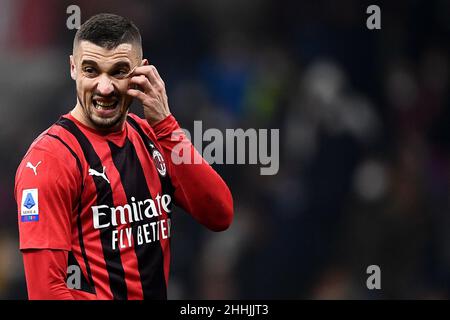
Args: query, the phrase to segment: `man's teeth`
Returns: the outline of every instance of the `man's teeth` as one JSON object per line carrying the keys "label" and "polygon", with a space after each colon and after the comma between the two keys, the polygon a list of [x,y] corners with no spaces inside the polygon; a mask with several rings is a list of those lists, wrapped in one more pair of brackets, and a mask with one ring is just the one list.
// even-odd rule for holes
{"label": "man's teeth", "polygon": [[97,109],[104,108],[109,108],[116,105],[117,103],[117,101],[108,102],[100,101],[95,101],[94,105]]}

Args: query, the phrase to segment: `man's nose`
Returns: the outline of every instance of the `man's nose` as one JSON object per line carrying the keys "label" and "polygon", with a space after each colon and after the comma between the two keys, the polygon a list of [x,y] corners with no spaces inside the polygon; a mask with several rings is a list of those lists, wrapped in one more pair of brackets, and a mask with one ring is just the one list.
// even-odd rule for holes
{"label": "man's nose", "polygon": [[103,75],[101,76],[100,77],[99,82],[97,86],[97,91],[103,96],[107,96],[113,93],[114,91],[114,87],[112,81],[108,76],[104,75]]}

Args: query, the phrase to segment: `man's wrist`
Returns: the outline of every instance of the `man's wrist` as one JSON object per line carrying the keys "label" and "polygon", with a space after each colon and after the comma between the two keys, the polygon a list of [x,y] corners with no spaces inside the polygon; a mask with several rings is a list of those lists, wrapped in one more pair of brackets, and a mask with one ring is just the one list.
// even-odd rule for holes
{"label": "man's wrist", "polygon": [[160,119],[156,120],[152,120],[146,119],[146,120],[152,128],[153,128],[161,122],[165,120],[169,117],[170,117],[171,113],[169,112],[168,114],[164,116]]}
{"label": "man's wrist", "polygon": [[155,134],[158,139],[171,135],[173,131],[180,129],[180,127],[174,116],[170,113],[168,116],[161,120],[151,125],[153,130]]}

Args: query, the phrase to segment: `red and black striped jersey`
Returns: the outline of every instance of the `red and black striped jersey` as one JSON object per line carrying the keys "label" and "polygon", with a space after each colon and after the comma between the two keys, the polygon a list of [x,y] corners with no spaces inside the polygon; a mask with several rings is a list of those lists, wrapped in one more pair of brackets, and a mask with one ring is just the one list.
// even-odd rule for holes
{"label": "red and black striped jersey", "polygon": [[[172,163],[170,153],[176,142],[170,136],[178,130],[179,141],[190,144],[191,152],[197,152],[184,136],[175,119],[170,116],[153,127],[135,115],[129,114],[123,131],[105,134],[83,125],[70,114],[66,114],[34,141],[17,170],[15,192],[18,208],[20,243],[20,249],[56,249],[69,251],[68,265],[79,268],[81,275],[80,287],[70,290],[75,299],[166,299],[169,274],[170,255],[171,219],[172,204],[178,204],[193,215],[198,221],[212,229],[222,230],[224,225],[229,224],[232,213],[232,198],[224,182],[204,160],[194,170],[195,164],[177,166]],[[190,185],[197,180],[197,186]]]}

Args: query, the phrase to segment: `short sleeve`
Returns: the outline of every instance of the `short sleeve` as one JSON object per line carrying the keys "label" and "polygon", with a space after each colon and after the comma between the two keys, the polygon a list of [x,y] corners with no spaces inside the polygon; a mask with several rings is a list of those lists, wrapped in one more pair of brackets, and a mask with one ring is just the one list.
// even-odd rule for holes
{"label": "short sleeve", "polygon": [[58,151],[50,148],[36,146],[28,152],[20,164],[16,174],[15,187],[15,194],[18,210],[18,218],[20,245],[20,249],[54,249],[71,250],[71,229],[72,213],[76,207],[76,202],[79,194],[80,182],[80,175],[77,171],[75,160],[65,156],[65,151],[62,145]]}

